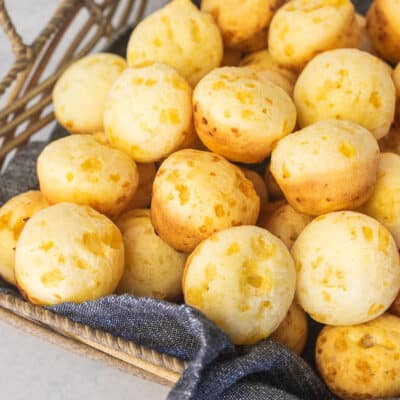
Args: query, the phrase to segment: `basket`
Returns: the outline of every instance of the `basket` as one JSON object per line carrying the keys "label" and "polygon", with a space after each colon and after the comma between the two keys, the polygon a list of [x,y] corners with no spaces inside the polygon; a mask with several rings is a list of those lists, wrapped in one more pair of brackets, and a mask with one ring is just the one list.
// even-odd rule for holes
{"label": "basket", "polygon": [[[0,82],[0,170],[11,156],[40,130],[55,121],[51,105],[51,93],[56,80],[70,63],[92,51],[107,48],[114,42],[114,49],[124,43],[123,37],[143,16],[148,2],[144,0],[62,0],[51,19],[31,45],[25,44],[15,28],[5,7],[4,0],[0,0],[0,23],[11,44],[15,62]],[[185,367],[184,362],[111,335],[107,333],[75,322],[42,308],[26,302],[12,294],[0,292],[0,318],[23,330],[40,336],[52,342],[95,359],[104,361],[116,367],[140,376],[163,384],[172,385],[178,380]],[[59,54],[60,44],[67,36],[69,45]]]}

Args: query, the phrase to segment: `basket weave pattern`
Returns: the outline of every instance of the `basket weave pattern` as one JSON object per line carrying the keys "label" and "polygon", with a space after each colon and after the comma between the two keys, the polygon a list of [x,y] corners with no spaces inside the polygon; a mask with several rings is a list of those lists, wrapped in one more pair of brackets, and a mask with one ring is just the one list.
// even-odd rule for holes
{"label": "basket weave pattern", "polygon": [[[0,24],[11,44],[15,62],[0,82],[0,94],[3,98],[3,107],[0,111],[0,170],[8,153],[26,143],[32,135],[55,119],[51,106],[51,93],[54,85],[59,76],[72,61],[86,55],[101,42],[105,48],[117,38],[123,31],[136,24],[143,17],[147,0],[62,0],[51,19],[31,45],[25,44],[12,22],[3,0],[0,0]],[[24,319],[31,321],[66,337],[71,338],[122,361],[161,379],[165,383],[175,383],[185,367],[184,362],[164,355],[109,334],[72,321],[40,307],[30,304],[15,296],[7,293],[0,293],[0,307]],[[73,22],[75,34],[61,55],[54,60],[55,50]],[[80,18],[77,26],[77,16],[82,14],[83,9],[87,19]],[[48,72],[50,60],[54,66]]]}
{"label": "basket weave pattern", "polygon": [[[31,45],[25,44],[12,22],[5,6],[4,0],[0,0],[0,24],[10,42],[14,56],[14,63],[6,75],[0,82],[0,96],[5,96],[3,108],[0,112],[0,168],[8,152],[27,142],[33,134],[54,120],[54,115],[51,109],[51,92],[56,81],[65,68],[74,60],[87,54],[97,45],[102,42],[105,46],[113,41],[124,29],[135,24],[142,18],[147,0],[62,0],[51,19]],[[62,55],[55,60],[55,50],[69,28],[73,23],[75,33]],[[54,66],[50,72],[47,68],[51,61]],[[78,19],[84,12],[86,20]]]}

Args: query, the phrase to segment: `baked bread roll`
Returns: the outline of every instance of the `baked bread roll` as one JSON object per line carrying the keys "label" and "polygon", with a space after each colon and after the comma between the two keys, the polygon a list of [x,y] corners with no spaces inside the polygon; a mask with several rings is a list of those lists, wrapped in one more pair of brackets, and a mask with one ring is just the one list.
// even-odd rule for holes
{"label": "baked bread roll", "polygon": [[262,50],[260,51],[251,53],[247,55],[241,60],[240,66],[243,66],[251,68],[257,71],[262,70],[267,70],[272,72],[276,72],[288,80],[290,84],[294,84],[297,78],[297,74],[294,72],[282,66],[273,58],[268,50]]}
{"label": "baked bread roll", "polygon": [[326,326],[320,333],[316,345],[316,362],[321,375],[330,390],[340,398],[352,400],[365,399],[397,398],[400,394],[400,365],[399,361],[400,349],[400,318],[389,314],[385,314],[374,320],[363,324],[346,327],[334,327]]}
{"label": "baked bread roll", "polygon": [[39,191],[30,191],[18,195],[7,201],[0,209],[0,277],[7,282],[16,286],[14,271],[15,261],[15,248],[20,235],[27,221],[38,211],[51,205]]}
{"label": "baked bread roll", "polygon": [[308,327],[306,314],[300,306],[295,302],[293,302],[288,311],[287,315],[283,321],[270,337],[270,338],[275,340],[291,349],[295,353],[300,355],[303,351],[307,340]]}
{"label": "baked bread roll", "polygon": [[333,118],[340,119],[346,119],[359,124],[371,131],[378,140],[388,133],[394,117],[396,95],[390,68],[378,58],[368,53],[355,49],[340,49],[326,52],[317,56],[308,64],[300,75],[295,86],[294,97],[297,108],[299,125],[303,127],[320,120]]}
{"label": "baked bread roll", "polygon": [[201,140],[210,150],[223,156],[230,160],[245,163],[256,163],[261,161],[271,153],[273,147],[280,138],[292,132],[296,122],[296,109],[290,97],[279,87],[267,80],[260,80],[255,72],[248,68],[225,67],[214,70],[201,80],[195,89],[193,95],[194,121],[196,130]]}
{"label": "baked bread roll", "polygon": [[297,238],[304,228],[313,220],[311,216],[297,212],[293,207],[288,204],[283,204],[274,210],[261,221],[258,225],[267,230],[279,238],[290,249]]}
{"label": "baked bread roll", "polygon": [[128,156],[122,152],[100,144],[97,140],[89,135],[73,135],[55,141],[48,144],[39,156],[37,163],[37,172],[41,191],[50,203],[71,202],[89,206],[106,215],[114,217],[121,213],[131,202],[138,185],[138,172],[134,161]]}
{"label": "baked bread roll", "polygon": [[266,80],[275,84],[285,91],[289,96],[293,96],[294,84],[297,76],[292,72],[282,67],[272,58],[267,50],[262,50],[248,55],[243,59],[240,65],[251,69],[255,72],[260,80]]}
{"label": "baked bread roll", "polygon": [[400,128],[400,63],[399,63],[394,70],[392,75],[396,90],[396,109],[395,122],[398,128],[399,126]]}
{"label": "baked bread roll", "polygon": [[184,297],[187,304],[200,310],[218,326],[228,334],[235,344],[252,344],[269,336],[279,325],[285,317],[293,299],[295,287],[295,271],[293,261],[288,251],[282,242],[266,230],[253,226],[243,226],[232,228],[216,233],[201,243],[189,257],[184,271],[183,282]]}
{"label": "baked bread roll", "polygon": [[280,4],[281,0],[201,0],[201,7],[202,11],[210,13],[214,18],[221,30],[224,41],[225,47],[242,51],[247,52],[259,50],[267,47],[268,41],[268,28],[274,13]]}
{"label": "baked bread roll", "polygon": [[139,296],[151,297],[173,301],[178,300],[182,294],[181,284],[183,271],[187,255],[178,252],[171,247],[158,236],[156,234],[150,220],[150,210],[143,210],[133,210],[124,214],[118,219],[117,224],[122,233],[125,247],[125,270],[121,280],[117,289],[118,293],[129,293]]}
{"label": "baked bread roll", "polygon": [[360,31],[356,21],[355,10],[350,0],[331,1],[321,0],[292,0],[281,7],[276,13],[271,23],[269,32],[268,47],[273,58],[281,65],[287,68],[299,71],[317,54],[330,49],[359,46]]}
{"label": "baked bread roll", "polygon": [[365,204],[361,207],[361,211],[381,222],[390,232],[395,240],[398,248],[400,248],[400,156],[393,153],[381,153],[379,159],[378,176],[374,191],[372,195]]}
{"label": "baked bread roll", "polygon": [[105,53],[99,53],[84,57],[75,62],[66,69],[58,80],[53,91],[53,103],[55,116],[59,123],[65,127],[70,133],[87,134],[103,130],[103,117],[105,101],[108,93],[113,84],[127,66],[125,60],[121,57],[113,54]]}
{"label": "baked bread roll", "polygon": [[246,178],[241,170],[218,155],[212,153],[195,150],[187,149],[172,154],[164,161],[157,173],[153,186],[153,194],[151,208],[151,218],[156,231],[160,237],[178,251],[191,252],[200,242],[208,237],[213,233],[237,225],[250,225],[256,223],[259,212],[260,202],[252,183]]}
{"label": "baked bread roll", "polygon": [[20,236],[16,250],[15,274],[18,287],[26,298],[34,304],[51,305],[67,302],[81,302],[96,299],[114,292],[123,273],[124,265],[124,248],[121,234],[116,226],[107,218],[89,207],[68,203],[61,203],[36,212],[26,224]]}
{"label": "baked bread roll", "polygon": [[367,16],[367,28],[369,36],[374,48],[376,49],[380,56],[393,63],[396,63],[400,61],[400,3],[396,0],[375,0],[369,10]]}
{"label": "baked bread roll", "polygon": [[399,255],[394,240],[386,228],[377,221],[365,215],[349,211],[344,211],[327,214],[314,219],[300,234],[291,250],[297,268],[297,300],[304,310],[316,321],[330,325],[352,325],[372,320],[382,314],[389,308],[400,289],[400,274]]}
{"label": "baked bread roll", "polygon": [[349,121],[333,120],[327,120],[318,122],[282,139],[277,145],[272,154],[270,170],[279,185],[290,205],[299,212],[311,215],[319,215],[336,210],[347,209],[353,209],[364,203],[372,193],[375,185],[378,162],[379,148],[376,140],[370,132],[362,127]]}
{"label": "baked bread roll", "polygon": [[127,153],[136,161],[146,163],[157,161],[168,155],[179,147],[192,132],[192,92],[191,88],[184,78],[179,75],[174,69],[164,64],[155,63],[147,67],[126,69],[113,86],[108,96],[105,108],[104,119],[105,130],[111,145]]}
{"label": "baked bread roll", "polygon": [[133,31],[130,37],[127,49],[127,58],[129,67],[137,67],[147,65],[152,62],[160,62],[173,67],[194,86],[207,73],[220,65],[223,54],[223,47],[222,38],[218,27],[210,15],[200,12],[190,0],[173,0],[165,6],[141,21]]}

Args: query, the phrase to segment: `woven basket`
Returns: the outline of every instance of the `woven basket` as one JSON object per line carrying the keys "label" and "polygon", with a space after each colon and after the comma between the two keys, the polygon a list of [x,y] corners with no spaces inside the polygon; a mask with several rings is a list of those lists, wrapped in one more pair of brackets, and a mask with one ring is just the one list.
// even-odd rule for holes
{"label": "woven basket", "polygon": [[[8,156],[15,152],[37,132],[54,121],[54,116],[51,105],[51,94],[53,86],[62,72],[71,62],[95,49],[107,48],[135,25],[143,16],[147,0],[62,0],[51,19],[36,39],[29,46],[25,44],[16,30],[4,5],[4,0],[0,0],[0,24],[10,41],[14,56],[14,63],[6,75],[0,82],[1,108],[0,113],[0,170]],[[95,359],[101,360],[140,376],[165,384],[171,385],[177,381],[185,366],[183,362],[113,336],[105,332],[77,323],[37,306],[30,304],[11,294],[0,293],[0,318],[28,332],[42,336],[48,340]],[[71,35],[71,26],[75,34],[68,40],[69,44],[61,55],[56,50],[58,45],[66,35]]]}

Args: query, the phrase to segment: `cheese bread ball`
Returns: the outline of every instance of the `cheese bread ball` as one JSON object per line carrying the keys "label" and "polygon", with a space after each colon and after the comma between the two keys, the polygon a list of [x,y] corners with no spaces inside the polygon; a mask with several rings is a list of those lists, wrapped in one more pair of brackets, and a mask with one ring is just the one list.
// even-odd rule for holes
{"label": "cheese bread ball", "polygon": [[151,207],[151,218],[156,231],[162,239],[179,251],[190,252],[202,241],[215,232],[237,225],[252,225],[257,221],[260,205],[260,201],[251,181],[246,178],[241,170],[218,155],[209,152],[187,149],[173,154],[164,161],[157,173],[153,186],[153,193]]}
{"label": "cheese bread ball", "polygon": [[201,80],[193,92],[194,121],[196,130],[200,138],[209,149],[233,161],[248,163],[256,163],[261,161],[270,154],[275,143],[281,138],[289,134],[294,128],[296,121],[296,109],[290,97],[279,87],[267,80],[260,80],[255,72],[248,68],[226,67],[214,70]]}
{"label": "cheese bread ball", "polygon": [[18,195],[7,201],[0,209],[0,277],[7,282],[16,286],[14,271],[15,259],[15,248],[20,235],[27,221],[38,211],[51,205],[39,191],[30,191]]}
{"label": "cheese bread ball", "polygon": [[151,201],[153,181],[154,181],[156,174],[156,169],[154,163],[149,163],[145,164],[141,163],[137,163],[137,166],[139,178],[139,183],[136,191],[132,201],[127,208],[132,209],[144,208],[149,207]]}
{"label": "cheese bread ball", "polygon": [[300,126],[304,127],[320,120],[332,118],[350,120],[363,126],[372,132],[377,139],[385,136],[388,132],[394,117],[396,96],[390,68],[378,58],[368,53],[355,49],[340,49],[326,52],[317,56],[308,64],[299,77],[295,86],[294,97],[297,108]]}
{"label": "cheese bread ball", "polygon": [[356,20],[354,8],[350,0],[292,0],[281,7],[274,16],[270,26],[268,43],[270,54],[280,65],[293,70],[300,70],[317,54],[330,49],[346,47],[358,47],[360,32]]}
{"label": "cheese bread ball", "polygon": [[118,219],[117,224],[122,233],[125,247],[125,270],[117,290],[120,293],[129,293],[139,296],[153,297],[173,301],[179,299],[182,293],[181,283],[184,266],[187,256],[176,251],[160,238],[155,232],[150,219],[150,210],[133,210],[124,214]]}
{"label": "cheese bread ball", "polygon": [[58,80],[53,91],[53,101],[55,117],[61,125],[62,125],[71,133],[85,134],[103,130],[103,116],[106,97],[112,85],[126,67],[126,61],[121,57],[113,54],[105,53],[101,53],[86,56],[80,59],[67,68]]}
{"label": "cheese bread ball", "polygon": [[287,315],[283,321],[270,337],[275,340],[288,347],[294,352],[299,355],[303,352],[307,338],[308,329],[307,318],[305,313],[301,307],[295,302],[293,302],[288,311]]}
{"label": "cheese bread ball", "polygon": [[294,296],[296,276],[293,261],[287,249],[281,241],[266,230],[253,226],[242,226],[228,229],[214,234],[200,244],[190,256],[187,261],[183,278],[183,287],[185,303],[198,309],[229,335],[235,344],[253,344],[269,336],[285,318]]}
{"label": "cheese bread ball", "polygon": [[179,147],[192,132],[192,90],[188,83],[172,68],[163,64],[156,63],[146,67],[126,69],[113,86],[108,96],[105,108],[104,119],[105,130],[111,145],[127,153],[136,161],[146,163],[157,161],[171,153]]}
{"label": "cheese bread ball", "polygon": [[396,0],[375,0],[369,10],[367,16],[367,28],[370,39],[374,47],[377,51],[379,55],[391,62],[396,63],[400,61],[400,3]]}
{"label": "cheese bread ball", "polygon": [[399,255],[394,240],[386,228],[377,221],[365,215],[349,211],[343,211],[326,214],[315,219],[301,232],[291,250],[297,268],[297,299],[302,308],[314,319],[319,322],[331,325],[349,325],[361,323],[374,319],[386,311],[395,298],[400,288],[400,272]]}
{"label": "cheese bread ball", "polygon": [[15,274],[18,286],[24,296],[34,304],[51,305],[67,302],[81,302],[96,299],[114,292],[122,276],[124,267],[124,248],[121,234],[117,227],[106,217],[87,206],[83,206],[70,203],[61,203],[36,212],[26,224],[20,236],[16,250]]}
{"label": "cheese bread ball", "polygon": [[320,333],[316,345],[316,361],[320,374],[331,391],[340,398],[349,400],[387,398],[394,398],[400,395],[400,318],[389,314],[385,314],[374,320],[363,324],[346,327],[324,327]]}
{"label": "cheese bread ball", "polygon": [[277,201],[273,201],[265,203],[260,207],[260,211],[259,216],[257,223],[257,226],[263,227],[265,225],[272,214],[283,205],[287,204],[285,200],[275,200]]}
{"label": "cheese bread ball", "polygon": [[288,204],[283,204],[263,220],[260,226],[266,229],[281,239],[284,244],[290,249],[297,238],[304,228],[312,221],[312,217],[298,212],[291,206]]}
{"label": "cheese bread ball", "polygon": [[378,143],[381,151],[384,152],[392,152],[398,154],[400,154],[400,128],[396,127],[392,127],[389,132],[386,136],[380,139]]}
{"label": "cheese bread ball", "polygon": [[400,293],[399,293],[392,304],[389,310],[389,312],[399,317],[400,317]]}
{"label": "cheese bread ball", "polygon": [[392,75],[393,81],[395,85],[396,91],[396,109],[395,122],[398,127],[400,127],[400,63],[399,63],[394,70]]}
{"label": "cheese bread ball", "polygon": [[223,54],[223,46],[221,34],[216,24],[210,15],[200,12],[190,0],[173,0],[167,5],[150,15],[137,25],[130,37],[127,49],[127,55],[128,65],[132,67],[142,66],[152,62],[160,62],[173,67],[194,86],[207,73],[220,65]]}
{"label": "cheese bread ball", "polygon": [[294,84],[298,76],[292,71],[282,66],[273,58],[268,50],[263,50],[251,53],[244,57],[239,66],[243,66],[251,68],[255,70],[267,70],[279,73],[281,75],[285,78],[292,84]]}
{"label": "cheese bread ball", "polygon": [[333,120],[325,120],[314,124],[282,139],[272,153],[270,169],[290,205],[299,212],[311,215],[317,215],[341,209],[354,209],[366,201],[373,191],[377,172],[379,148],[376,140],[371,133],[364,128],[349,121]]}
{"label": "cheese bread ball", "polygon": [[247,52],[263,49],[267,47],[268,41],[268,28],[274,13],[280,4],[280,0],[201,0],[201,7],[202,11],[210,13],[216,21],[222,33],[224,43],[227,48],[235,49]]}
{"label": "cheese bread ball", "polygon": [[116,216],[125,209],[132,200],[138,185],[138,172],[135,162],[128,156],[122,152],[103,145],[90,135],[73,135],[54,141],[47,145],[40,155],[37,161],[37,172],[41,191],[50,203],[71,202],[90,206],[102,213],[111,217]]}
{"label": "cheese bread ball", "polygon": [[260,199],[260,204],[262,205],[268,201],[268,192],[266,186],[266,185],[263,179],[257,172],[250,170],[246,168],[242,168],[242,170],[246,178],[252,182],[255,190]]}
{"label": "cheese bread ball", "polygon": [[400,156],[393,153],[381,153],[379,159],[378,176],[374,191],[372,195],[362,207],[361,211],[381,222],[391,233],[399,249],[400,247]]}
{"label": "cheese bread ball", "polygon": [[258,75],[259,80],[267,80],[275,84],[284,90],[288,94],[292,96],[294,88],[294,84],[297,76],[292,72],[282,67],[274,60],[272,58],[267,50],[263,50],[258,52],[252,53],[245,57],[242,61],[240,65],[251,69]]}

